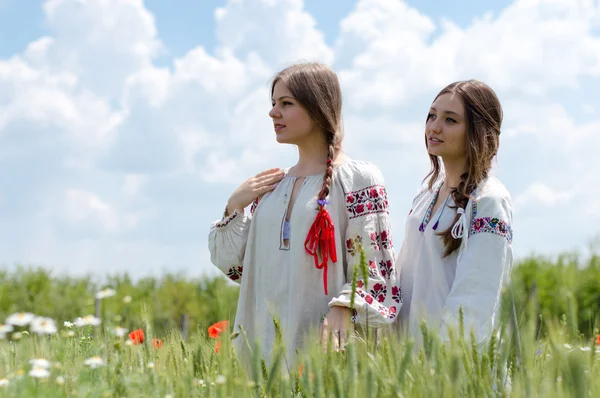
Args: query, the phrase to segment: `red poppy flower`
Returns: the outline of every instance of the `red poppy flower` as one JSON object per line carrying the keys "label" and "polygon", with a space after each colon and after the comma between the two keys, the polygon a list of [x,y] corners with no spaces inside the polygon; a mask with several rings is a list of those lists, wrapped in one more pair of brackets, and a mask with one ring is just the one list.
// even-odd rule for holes
{"label": "red poppy flower", "polygon": [[154,348],[157,349],[161,348],[163,344],[163,340],[159,339],[153,339],[152,342]]}
{"label": "red poppy flower", "polygon": [[598,334],[597,339],[597,344],[600,345],[600,334]]}
{"label": "red poppy flower", "polygon": [[217,339],[221,333],[225,330],[227,329],[229,321],[225,320],[226,321],[221,321],[216,323],[212,325],[208,328],[209,337]]}
{"label": "red poppy flower", "polygon": [[141,329],[137,329],[139,330],[135,330],[130,333],[129,332],[129,337],[132,342],[136,345],[140,344],[144,342],[144,331]]}

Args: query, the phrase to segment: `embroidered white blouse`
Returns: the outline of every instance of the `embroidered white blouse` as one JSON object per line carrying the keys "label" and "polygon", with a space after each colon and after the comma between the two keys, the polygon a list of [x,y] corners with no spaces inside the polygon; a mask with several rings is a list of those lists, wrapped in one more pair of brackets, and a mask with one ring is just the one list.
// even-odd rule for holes
{"label": "embroidered white blouse", "polygon": [[[350,307],[353,270],[360,260],[360,246],[364,248],[369,267],[368,285],[360,278],[354,302],[353,321],[371,327],[378,327],[393,322],[401,306],[401,298],[394,265],[395,255],[391,239],[387,195],[382,175],[378,168],[367,162],[349,160],[334,167],[333,178],[327,208],[335,226],[336,263],[328,262],[328,295],[324,293],[324,270],[315,268],[314,258],[305,252],[305,240],[317,213],[317,197],[323,182],[323,174],[307,177],[302,184],[293,207],[289,224],[289,246],[284,245],[283,233],[288,203],[296,177],[287,175],[273,191],[254,203],[249,216],[235,212],[226,218],[212,224],[209,237],[209,246],[212,262],[232,280],[241,284],[234,331],[242,325],[251,344],[258,340],[266,358],[270,357],[275,337],[272,315],[279,319],[289,359],[294,358],[294,351],[299,348],[311,328],[318,328],[331,306]],[[246,348],[242,338],[236,338],[233,343],[237,350],[245,352]]]}
{"label": "embroidered white blouse", "polygon": [[[510,194],[496,178],[489,177],[479,185],[473,194],[475,200],[469,200],[463,215],[455,225],[451,225],[457,211],[451,198],[432,215],[432,210],[441,186],[441,181],[435,185],[433,190],[425,189],[415,198],[405,226],[405,238],[398,255],[396,264],[400,274],[400,283],[402,287],[403,305],[399,315],[399,326],[419,343],[422,337],[420,326],[422,320],[426,321],[429,329],[439,332],[443,341],[447,340],[449,326],[458,333],[459,306],[463,308],[465,334],[468,339],[472,328],[478,344],[484,344],[498,326],[502,289],[508,282],[513,262],[512,241],[512,215]],[[455,234],[463,236],[460,248],[446,258],[442,258],[444,247],[443,238],[435,234],[453,226]]]}

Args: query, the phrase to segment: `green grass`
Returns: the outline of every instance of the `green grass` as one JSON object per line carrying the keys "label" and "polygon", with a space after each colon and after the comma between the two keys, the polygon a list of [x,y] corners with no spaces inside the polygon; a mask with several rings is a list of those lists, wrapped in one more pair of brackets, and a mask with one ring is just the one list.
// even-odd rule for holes
{"label": "green grass", "polygon": [[[194,333],[188,341],[183,341],[176,330],[163,337],[165,341],[161,348],[155,349],[151,342],[153,335],[151,328],[146,328],[146,339],[141,345],[127,345],[124,338],[114,336],[103,327],[65,328],[53,336],[24,335],[18,340],[0,342],[0,378],[8,378],[8,385],[0,388],[0,395],[18,397],[114,397],[118,396],[163,397],[239,397],[270,396],[358,397],[371,396],[423,397],[484,396],[547,397],[562,396],[593,397],[600,396],[599,357],[594,341],[570,341],[571,348],[565,346],[568,325],[558,325],[542,340],[535,341],[535,323],[522,328],[522,354],[517,357],[510,335],[505,334],[500,345],[495,340],[482,350],[474,347],[469,336],[457,337],[447,346],[442,346],[435,336],[425,331],[424,347],[417,352],[410,341],[401,341],[394,336],[387,336],[375,347],[374,343],[355,338],[343,353],[323,353],[314,340],[307,345],[313,348],[300,354],[301,376],[297,364],[286,364],[282,346],[275,350],[273,357],[264,362],[257,355],[248,375],[235,357],[228,333],[221,335],[222,346],[218,354],[214,351],[216,340],[208,337],[206,332]],[[33,358],[43,358],[51,362],[49,377],[37,378],[29,375]],[[85,364],[85,359],[100,356],[105,364],[93,370]],[[74,330],[76,335],[68,336],[67,330]]]}
{"label": "green grass", "polygon": [[[417,349],[411,341],[402,340],[387,331],[376,345],[371,334],[353,339],[344,353],[323,352],[314,336],[299,354],[298,363],[284,356],[283,342],[278,345],[271,358],[264,359],[256,355],[248,369],[238,361],[231,344],[232,328],[219,337],[222,345],[218,354],[214,350],[217,340],[208,337],[207,326],[221,320],[233,320],[239,290],[221,278],[191,279],[181,275],[168,275],[161,279],[130,280],[127,276],[108,277],[105,283],[99,284],[88,278],[53,277],[47,270],[20,269],[14,273],[0,272],[0,320],[17,311],[26,311],[55,319],[59,332],[48,337],[27,333],[27,327],[7,333],[0,341],[0,397],[212,397],[375,397],[487,397],[491,396],[538,397],[600,397],[600,346],[596,345],[600,304],[600,263],[595,255],[587,263],[572,255],[563,255],[554,260],[537,256],[525,259],[513,270],[513,289],[519,332],[514,328],[509,295],[505,294],[501,339],[481,348],[474,347],[468,330],[462,337],[457,330],[450,344],[442,346],[436,336],[423,328],[423,346]],[[62,323],[95,312],[94,293],[107,285],[115,289],[116,295],[103,299],[100,311],[102,322],[98,327],[66,328]],[[139,345],[126,345],[127,336],[119,337],[114,334],[115,326],[145,330],[145,342]],[[38,378],[31,375],[31,359],[42,358],[51,362],[48,377]],[[183,339],[178,324],[183,314],[189,318],[189,338]],[[104,365],[92,370],[84,361],[96,356],[102,359]],[[153,338],[164,339],[163,347],[155,349],[152,343]],[[244,339],[244,333],[234,333],[235,339]]]}

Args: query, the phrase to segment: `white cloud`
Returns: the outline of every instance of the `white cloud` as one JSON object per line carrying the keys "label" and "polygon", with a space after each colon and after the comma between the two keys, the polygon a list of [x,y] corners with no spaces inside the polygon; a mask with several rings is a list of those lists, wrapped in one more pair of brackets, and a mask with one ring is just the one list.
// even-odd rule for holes
{"label": "white cloud", "polygon": [[568,191],[564,191],[554,190],[543,183],[535,182],[533,184],[517,197],[515,201],[516,205],[521,206],[529,204],[542,205],[546,207],[552,207],[558,205],[563,205],[573,198],[574,194]]}
{"label": "white cloud", "polygon": [[158,39],[154,18],[145,7],[142,0],[105,0],[101,1],[83,0],[46,0],[44,7],[48,27],[52,31],[55,41],[47,53],[44,66],[56,71],[70,71],[85,79],[85,84],[97,94],[113,96],[120,94],[123,82],[129,75],[149,65],[153,57],[157,55],[162,45]]}
{"label": "white cloud", "polygon": [[587,76],[600,77],[600,38],[593,34],[593,19],[598,12],[590,1],[567,2],[534,0],[517,0],[495,17],[489,13],[463,30],[448,20],[437,27],[426,17],[404,3],[387,0],[360,0],[354,12],[342,22],[341,43],[357,43],[364,50],[352,58],[352,64],[341,73],[350,88],[347,92],[352,106],[359,109],[375,104],[382,107],[394,108],[433,90],[438,90],[451,81],[475,77],[485,81],[499,91],[513,93],[520,96],[541,96],[558,87],[575,87],[579,78]]}
{"label": "white cloud", "polygon": [[239,54],[247,54],[260,50],[259,56],[275,69],[301,60],[308,61],[320,61],[330,64],[333,60],[333,52],[325,42],[323,33],[316,29],[316,21],[310,14],[305,11],[302,0],[228,0],[225,7],[217,9],[215,13],[218,23],[216,35],[221,45]]}
{"label": "white cloud", "polygon": [[78,223],[91,222],[98,225],[105,230],[116,230],[119,226],[119,220],[116,211],[109,205],[92,193],[75,189],[70,189],[65,194],[65,214],[68,220],[74,223]]}

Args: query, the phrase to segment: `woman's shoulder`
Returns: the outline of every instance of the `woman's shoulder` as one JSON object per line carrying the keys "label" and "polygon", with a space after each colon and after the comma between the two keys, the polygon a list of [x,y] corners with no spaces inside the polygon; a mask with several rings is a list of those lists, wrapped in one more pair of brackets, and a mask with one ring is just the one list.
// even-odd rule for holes
{"label": "woman's shoulder", "polygon": [[509,203],[511,202],[511,196],[509,192],[503,183],[497,178],[493,176],[490,176],[480,183],[477,188],[474,197],[477,202],[485,201],[486,202],[500,202],[505,201]]}
{"label": "woman's shoulder", "polygon": [[367,161],[348,158],[348,159],[338,166],[336,172],[337,177],[342,179],[345,183],[344,186],[348,187],[352,187],[351,190],[354,190],[371,186],[379,185],[384,186],[385,184],[383,174],[377,166],[371,162]]}

